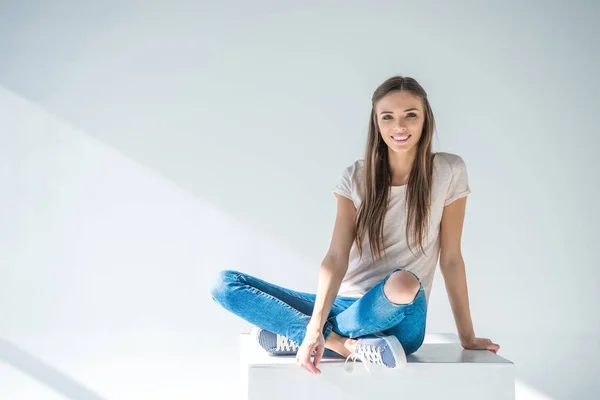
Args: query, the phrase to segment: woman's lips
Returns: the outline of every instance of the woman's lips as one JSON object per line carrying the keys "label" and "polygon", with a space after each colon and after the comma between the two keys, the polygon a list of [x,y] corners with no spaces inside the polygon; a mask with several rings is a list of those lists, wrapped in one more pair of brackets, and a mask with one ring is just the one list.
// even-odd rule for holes
{"label": "woman's lips", "polygon": [[[396,143],[401,143],[399,144],[405,143],[410,139],[411,135],[408,135],[409,136],[405,138],[407,139],[402,140],[398,140],[394,138],[394,136],[391,136],[392,140]],[[403,137],[407,135],[399,135],[395,137]]]}

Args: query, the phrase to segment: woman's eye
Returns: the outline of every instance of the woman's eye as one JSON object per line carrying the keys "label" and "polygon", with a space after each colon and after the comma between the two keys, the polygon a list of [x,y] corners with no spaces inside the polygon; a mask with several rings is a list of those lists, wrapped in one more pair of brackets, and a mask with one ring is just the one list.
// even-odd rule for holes
{"label": "woman's eye", "polygon": [[[409,113],[406,115],[410,118],[416,118],[417,116],[417,114],[415,113]],[[386,115],[382,117],[383,120],[387,120],[392,119],[392,116],[390,115]]]}

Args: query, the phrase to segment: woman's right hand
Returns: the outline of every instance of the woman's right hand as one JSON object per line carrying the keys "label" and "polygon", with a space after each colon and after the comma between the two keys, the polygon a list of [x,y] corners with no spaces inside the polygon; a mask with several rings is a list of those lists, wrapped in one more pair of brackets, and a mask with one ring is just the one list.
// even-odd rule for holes
{"label": "woman's right hand", "polygon": [[[321,370],[317,368],[320,361],[323,355],[325,347],[325,342],[323,334],[320,330],[312,329],[308,329],[306,333],[303,341],[297,352],[296,359],[296,363],[309,372],[315,374],[320,374]],[[314,351],[315,355],[313,360],[310,359]]]}

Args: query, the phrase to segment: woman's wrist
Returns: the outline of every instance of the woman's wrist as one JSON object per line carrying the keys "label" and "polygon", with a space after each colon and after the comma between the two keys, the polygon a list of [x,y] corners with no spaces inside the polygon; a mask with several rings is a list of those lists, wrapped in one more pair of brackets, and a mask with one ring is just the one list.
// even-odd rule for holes
{"label": "woman's wrist", "polygon": [[308,334],[309,331],[310,332],[322,332],[324,325],[325,324],[320,321],[311,319],[308,324],[306,329]]}
{"label": "woman's wrist", "polygon": [[473,334],[465,335],[459,335],[459,337],[461,344],[467,344],[472,343],[475,339],[475,337],[474,332]]}

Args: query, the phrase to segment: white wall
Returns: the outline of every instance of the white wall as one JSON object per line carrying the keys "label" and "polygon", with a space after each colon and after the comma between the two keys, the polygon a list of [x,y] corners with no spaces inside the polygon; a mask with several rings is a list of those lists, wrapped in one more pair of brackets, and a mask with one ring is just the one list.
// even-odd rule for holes
{"label": "white wall", "polygon": [[[238,269],[299,290],[315,291],[319,264],[329,244],[336,206],[331,190],[343,168],[363,153],[372,91],[386,78],[397,73],[414,77],[427,89],[438,124],[435,150],[459,153],[467,162],[472,193],[468,201],[463,243],[472,313],[477,334],[499,342],[503,356],[516,362],[520,384],[539,396],[592,398],[600,392],[594,360],[600,355],[600,324],[598,314],[600,274],[594,252],[600,224],[597,146],[600,142],[592,124],[598,105],[600,56],[594,45],[600,33],[596,21],[600,8],[595,2],[553,3],[390,2],[273,4],[258,2],[213,6],[183,2],[79,2],[63,0],[52,5],[39,1],[0,3],[0,361],[0,398],[55,398],[150,399],[234,396],[237,379],[236,337],[250,326],[214,305],[207,290],[220,268]],[[431,333],[456,331],[440,275],[435,277],[427,328]],[[583,367],[576,374],[570,361]]]}

